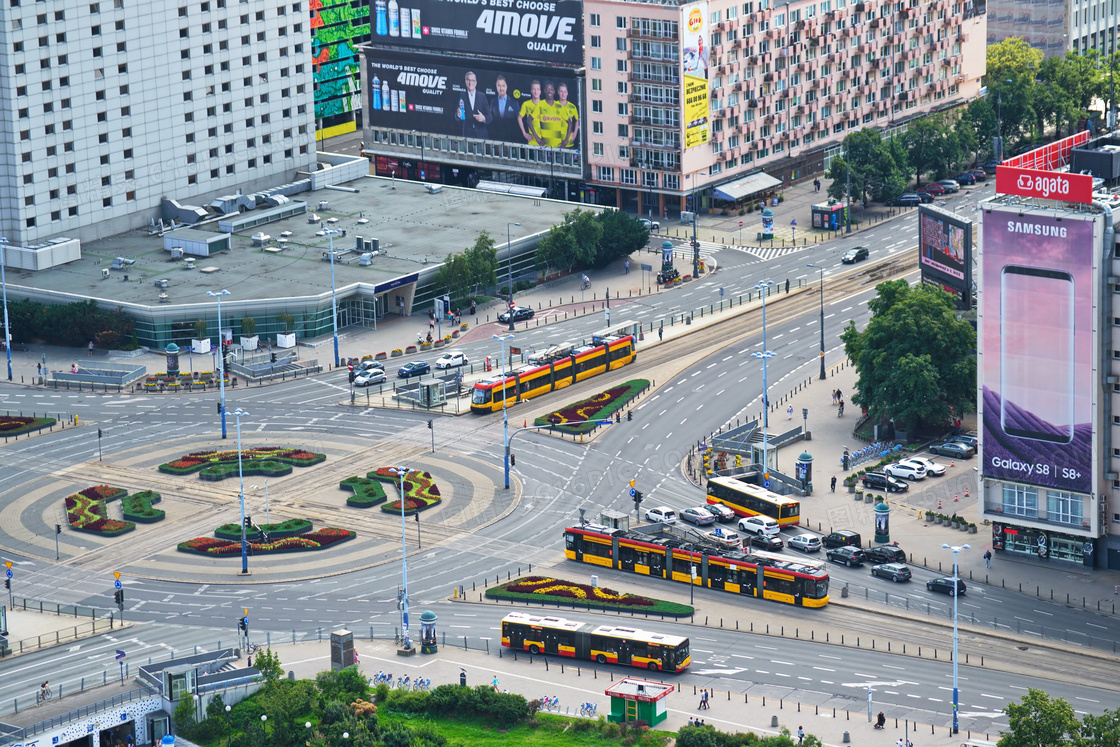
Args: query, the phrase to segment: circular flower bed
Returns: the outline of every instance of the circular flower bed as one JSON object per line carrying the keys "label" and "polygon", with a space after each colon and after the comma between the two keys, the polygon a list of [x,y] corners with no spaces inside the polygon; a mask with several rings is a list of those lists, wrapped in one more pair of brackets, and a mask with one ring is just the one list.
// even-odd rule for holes
{"label": "circular flower bed", "polygon": [[[343,529],[328,527],[297,536],[281,538],[266,543],[260,542],[251,542],[248,546],[249,553],[254,555],[272,553],[312,551],[319,550],[357,537],[355,532]],[[242,551],[240,541],[203,537],[181,543],[176,547],[180,551],[215,556],[233,555],[238,557]]]}

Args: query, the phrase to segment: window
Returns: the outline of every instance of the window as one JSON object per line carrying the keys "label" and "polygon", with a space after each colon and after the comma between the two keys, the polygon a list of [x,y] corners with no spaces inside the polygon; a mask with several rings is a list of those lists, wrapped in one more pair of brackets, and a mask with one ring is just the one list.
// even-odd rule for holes
{"label": "window", "polygon": [[592,130],[593,134],[603,134],[604,130],[602,121],[592,121]]}
{"label": "window", "polygon": [[627,124],[618,124],[618,137],[629,137],[629,130]]}
{"label": "window", "polygon": [[626,51],[627,47],[626,41],[625,37],[620,37],[616,39],[616,51]]}
{"label": "window", "polygon": [[592,91],[597,92],[602,91],[602,79],[597,78],[593,78],[591,81],[592,84],[591,89]]}
{"label": "window", "polygon": [[[593,99],[591,103],[592,103],[592,113],[600,113],[603,111],[602,100]],[[29,139],[29,133],[28,136]]]}
{"label": "window", "polygon": [[591,70],[602,70],[602,58],[591,56]]}
{"label": "window", "polygon": [[593,155],[596,156],[600,156],[600,157],[604,155],[604,147],[603,143],[596,142],[592,144],[593,146]]}
{"label": "window", "polygon": [[589,14],[589,25],[593,27],[599,27],[601,23],[601,18],[599,14]]}
{"label": "window", "polygon": [[1010,515],[1030,517],[1037,517],[1037,489],[1020,485],[1003,484],[1003,512]]}
{"label": "window", "polygon": [[593,48],[601,48],[601,37],[597,35],[590,35],[590,46]]}
{"label": "window", "polygon": [[618,115],[623,117],[628,116],[628,104],[625,102],[618,102]]}
{"label": "window", "polygon": [[614,182],[614,171],[613,167],[599,166],[598,168],[599,176],[599,180],[605,182]]}
{"label": "window", "polygon": [[616,16],[616,29],[626,29],[627,25],[626,18],[622,16]]}
{"label": "window", "polygon": [[616,62],[616,68],[617,72],[627,72],[627,60],[623,59],[617,59]]}
{"label": "window", "polygon": [[1047,490],[1047,517],[1049,521],[1080,526],[1084,523],[1083,512],[1083,502],[1081,498],[1071,493],[1051,490]]}

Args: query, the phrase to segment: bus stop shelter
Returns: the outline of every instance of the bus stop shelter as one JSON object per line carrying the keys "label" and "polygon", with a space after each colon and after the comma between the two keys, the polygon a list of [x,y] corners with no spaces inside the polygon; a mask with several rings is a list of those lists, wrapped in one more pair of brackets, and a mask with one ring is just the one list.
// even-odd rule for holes
{"label": "bus stop shelter", "polygon": [[609,721],[620,723],[632,723],[639,720],[644,720],[652,727],[667,719],[666,703],[665,699],[674,689],[673,685],[631,678],[625,678],[613,684],[604,691],[611,699],[611,711],[608,717]]}

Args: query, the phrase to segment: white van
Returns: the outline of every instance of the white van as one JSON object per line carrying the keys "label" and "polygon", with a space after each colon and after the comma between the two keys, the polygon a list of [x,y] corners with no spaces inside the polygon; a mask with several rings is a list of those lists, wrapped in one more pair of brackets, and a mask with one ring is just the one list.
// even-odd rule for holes
{"label": "white van", "polygon": [[777,522],[773,519],[769,517],[760,515],[748,517],[739,520],[738,527],[741,531],[754,535],[775,536],[779,534],[780,528]]}

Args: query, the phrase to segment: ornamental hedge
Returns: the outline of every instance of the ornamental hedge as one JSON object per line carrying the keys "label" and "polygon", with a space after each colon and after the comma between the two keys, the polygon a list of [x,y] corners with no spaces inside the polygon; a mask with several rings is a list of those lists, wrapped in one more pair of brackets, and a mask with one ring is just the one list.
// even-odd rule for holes
{"label": "ornamental hedge", "polygon": [[625,609],[638,612],[674,617],[685,617],[693,614],[693,607],[672,602],[619,592],[609,589],[544,576],[527,576],[486,590],[486,596],[493,599],[530,602],[544,604],[562,604],[577,607],[605,609]]}
{"label": "ornamental hedge", "polygon": [[128,494],[126,490],[105,485],[88,487],[76,494],[69,496],[65,499],[65,506],[68,522],[72,529],[110,537],[120,535],[135,529],[135,523],[128,521],[120,521],[108,518],[106,504],[110,501],[122,498]]}
{"label": "ornamental hedge", "polygon": [[[246,475],[258,475],[264,477],[276,477],[290,474],[293,467],[306,467],[321,463],[327,458],[325,454],[309,452],[299,448],[275,447],[261,447],[241,450],[241,471]],[[239,475],[238,451],[202,451],[189,453],[174,461],[159,465],[160,472],[183,476],[199,472],[202,480],[217,481]]]}
{"label": "ornamental hedge", "polygon": [[0,437],[6,438],[21,435],[49,427],[57,422],[55,418],[43,417],[42,418],[6,415],[0,415]]}
{"label": "ornamental hedge", "polygon": [[165,511],[151,507],[161,501],[161,495],[151,490],[145,490],[122,498],[122,512],[125,520],[140,523],[155,523],[165,518]]}
{"label": "ornamental hedge", "polygon": [[[273,540],[267,543],[259,542],[249,543],[248,549],[249,553],[255,555],[273,553],[313,551],[323,549],[356,537],[356,533],[349,530],[328,527],[304,534]],[[176,547],[180,551],[215,556],[239,556],[241,552],[240,540],[235,541],[215,538],[203,537],[181,543]]]}
{"label": "ornamental hedge", "polygon": [[590,421],[610,419],[633,399],[649,387],[649,380],[638,379],[629,381],[588,398],[565,406],[551,413],[535,419],[535,424],[543,426],[552,425],[558,430],[572,434],[588,433],[598,426],[593,422],[585,422],[580,425],[567,426],[563,423],[570,421]]}
{"label": "ornamental hedge", "polygon": [[[442,501],[440,490],[432,479],[430,473],[417,470],[406,474],[404,481],[405,496],[403,513],[409,515],[420,512],[437,505]],[[394,468],[383,467],[367,474],[369,478],[392,484],[399,490],[401,482],[400,476],[390,471]],[[387,513],[401,514],[401,499],[389,503],[381,506],[381,510]]]}
{"label": "ornamental hedge", "polygon": [[387,501],[387,495],[379,480],[366,477],[352,476],[340,482],[340,489],[350,491],[354,494],[347,498],[346,505],[359,508],[368,508]]}
{"label": "ornamental hedge", "polygon": [[[305,534],[311,531],[313,526],[312,521],[308,519],[290,519],[283,522],[259,525],[259,528],[251,527],[247,529],[246,536],[249,541],[255,541],[263,539],[262,532],[268,534],[270,541]],[[215,537],[226,540],[233,540],[239,543],[241,538],[241,525],[234,523],[229,523],[218,527],[215,531]]]}

